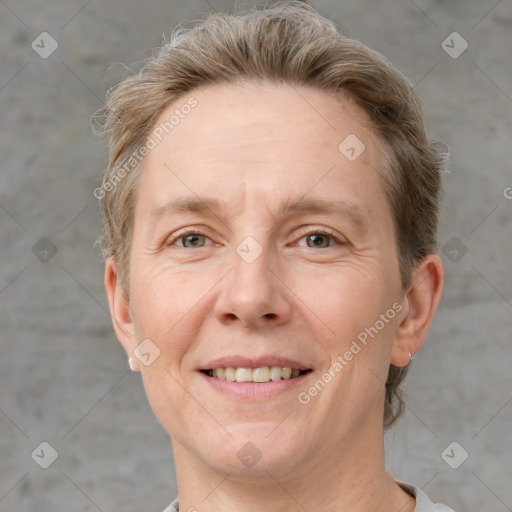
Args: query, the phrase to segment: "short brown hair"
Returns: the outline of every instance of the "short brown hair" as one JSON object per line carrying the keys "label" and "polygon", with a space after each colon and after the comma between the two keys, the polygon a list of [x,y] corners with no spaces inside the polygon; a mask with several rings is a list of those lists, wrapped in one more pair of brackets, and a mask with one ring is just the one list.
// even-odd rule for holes
{"label": "short brown hair", "polygon": [[[120,83],[107,94],[104,129],[109,142],[109,160],[100,186],[94,193],[100,201],[103,218],[103,228],[100,239],[104,258],[113,257],[117,264],[119,281],[125,293],[129,291],[128,274],[139,160],[133,157],[147,139],[159,115],[170,103],[200,87],[244,80],[261,80],[308,86],[349,98],[367,113],[372,120],[374,130],[384,144],[387,172],[383,173],[386,193],[392,209],[402,288],[406,290],[410,285],[412,270],[427,255],[438,250],[436,240],[442,160],[429,142],[425,132],[419,100],[410,82],[382,56],[359,42],[342,35],[334,23],[320,16],[313,8],[302,2],[293,1],[276,4],[272,8],[227,14],[216,13],[191,28],[178,27],[156,56],[147,60],[140,71]],[[401,414],[404,406],[399,387],[409,367],[399,368],[391,364],[386,385],[384,424],[388,428]]]}

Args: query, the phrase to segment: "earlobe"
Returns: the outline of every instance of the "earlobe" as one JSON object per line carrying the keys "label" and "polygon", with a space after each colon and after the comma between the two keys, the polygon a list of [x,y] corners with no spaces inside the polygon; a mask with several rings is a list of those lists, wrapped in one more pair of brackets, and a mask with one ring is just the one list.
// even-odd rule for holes
{"label": "earlobe", "polygon": [[106,260],[104,282],[111,316],[116,334],[127,353],[128,357],[133,359],[130,363],[130,368],[134,371],[138,371],[138,360],[133,357],[133,351],[137,345],[135,333],[130,311],[129,297],[126,296],[118,281],[117,274],[117,265],[113,257]]}
{"label": "earlobe", "polygon": [[400,320],[392,353],[391,364],[400,367],[408,365],[411,359],[409,354],[413,355],[420,350],[428,330],[432,322],[442,294],[444,279],[442,260],[435,254],[430,254],[424,258],[413,273],[412,283],[404,299],[404,315]]}

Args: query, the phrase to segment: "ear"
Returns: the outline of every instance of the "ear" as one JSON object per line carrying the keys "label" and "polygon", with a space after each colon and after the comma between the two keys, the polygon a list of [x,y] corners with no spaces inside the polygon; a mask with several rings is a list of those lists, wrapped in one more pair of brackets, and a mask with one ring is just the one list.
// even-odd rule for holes
{"label": "ear", "polygon": [[442,295],[444,280],[444,273],[441,258],[435,254],[430,254],[424,258],[413,273],[411,284],[404,301],[405,305],[400,321],[392,351],[391,364],[398,367],[403,367],[410,363],[409,353],[413,355],[420,350],[428,330],[432,322]]}
{"label": "ear", "polygon": [[140,366],[139,360],[132,354],[137,345],[134,327],[131,316],[129,298],[125,294],[118,281],[117,274],[117,265],[113,257],[107,259],[105,266],[105,272],[104,281],[106,292],[108,299],[110,312],[117,337],[125,349],[130,360],[130,368],[135,371],[140,371]]}

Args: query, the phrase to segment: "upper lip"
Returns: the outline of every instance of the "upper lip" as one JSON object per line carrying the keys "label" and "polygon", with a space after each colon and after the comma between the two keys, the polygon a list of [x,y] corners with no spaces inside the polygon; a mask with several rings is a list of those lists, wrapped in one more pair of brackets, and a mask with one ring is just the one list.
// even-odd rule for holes
{"label": "upper lip", "polygon": [[290,367],[291,369],[306,370],[311,369],[311,367],[291,359],[273,355],[261,356],[256,358],[236,355],[234,356],[222,357],[210,361],[201,366],[200,370],[209,370],[218,368],[237,367],[251,368],[253,369],[268,366],[273,366]]}

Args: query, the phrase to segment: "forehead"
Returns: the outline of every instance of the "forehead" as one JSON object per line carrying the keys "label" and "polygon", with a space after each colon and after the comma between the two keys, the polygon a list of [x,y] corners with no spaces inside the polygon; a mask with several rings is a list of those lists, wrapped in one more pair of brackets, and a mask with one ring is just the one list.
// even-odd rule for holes
{"label": "forehead", "polygon": [[[200,88],[177,100],[163,111],[156,122],[155,130],[164,128],[160,138],[166,143],[158,146],[152,155],[159,156],[166,152],[176,158],[199,159],[205,149],[209,155],[224,155],[228,152],[241,146],[249,148],[256,143],[260,146],[264,143],[271,152],[278,148],[283,152],[289,145],[300,141],[305,153],[311,156],[327,151],[331,156],[340,157],[339,145],[346,136],[355,135],[367,146],[376,146],[362,157],[366,162],[371,158],[380,144],[373,131],[373,125],[367,114],[350,99],[311,87],[299,86],[283,83],[259,82],[248,81],[239,83],[221,84]],[[268,154],[247,154],[252,159],[262,160]],[[285,156],[292,158],[305,156],[297,152]],[[193,99],[196,105],[189,109],[185,104]],[[197,139],[201,139],[201,145],[197,146]],[[174,124],[169,125],[171,118]]]}
{"label": "forehead", "polygon": [[[195,90],[169,105],[159,117],[152,132],[155,139],[160,139],[146,157],[141,168],[142,175],[139,200],[148,203],[144,213],[163,207],[170,199],[193,195],[248,199],[282,197],[295,201],[306,195],[329,197],[337,196],[355,204],[359,201],[373,209],[364,192],[382,195],[383,150],[366,113],[349,100],[337,98],[332,94],[314,88],[262,82],[249,82],[241,84],[222,84]],[[184,108],[188,103],[194,108]]]}

